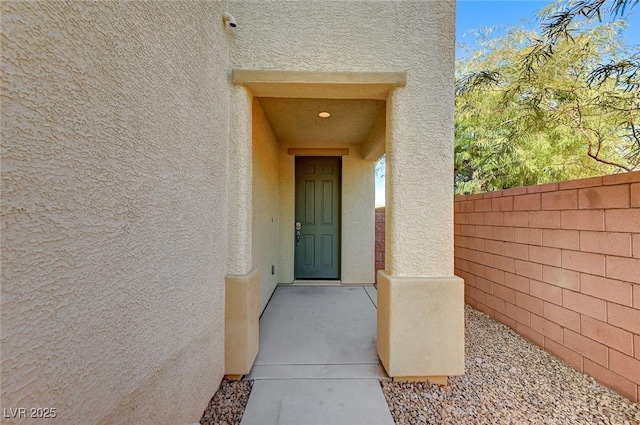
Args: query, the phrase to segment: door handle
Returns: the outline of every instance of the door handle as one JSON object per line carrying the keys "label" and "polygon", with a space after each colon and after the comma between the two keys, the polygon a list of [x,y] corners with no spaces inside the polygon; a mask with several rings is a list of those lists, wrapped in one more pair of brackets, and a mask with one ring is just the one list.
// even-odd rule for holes
{"label": "door handle", "polygon": [[295,223],[296,239],[296,245],[299,246],[300,239],[301,233],[301,222],[297,222]]}

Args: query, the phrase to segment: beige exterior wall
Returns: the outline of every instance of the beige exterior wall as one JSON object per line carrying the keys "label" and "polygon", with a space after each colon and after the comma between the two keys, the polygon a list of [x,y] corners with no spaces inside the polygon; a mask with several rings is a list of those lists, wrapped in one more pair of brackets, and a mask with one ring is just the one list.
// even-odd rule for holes
{"label": "beige exterior wall", "polygon": [[366,283],[374,283],[375,277],[375,162],[362,160],[359,150],[353,149],[348,156],[343,157],[342,175],[343,179],[342,192],[342,255],[341,274],[342,282],[347,284]]}
{"label": "beige exterior wall", "polygon": [[2,2],[2,271],[1,308],[2,408],[56,407],[59,423],[184,423],[197,421],[223,375],[224,256],[227,249],[227,159],[229,126],[226,33],[219,19],[225,6],[219,2],[172,1],[168,2]]}
{"label": "beige exterior wall", "polygon": [[[442,325],[440,330],[419,343],[418,329],[410,336],[395,322],[397,317],[390,311],[379,313],[378,324],[386,328],[388,347],[379,347],[380,351],[428,356],[433,347],[438,347],[438,354],[429,365],[421,365],[409,359],[401,370],[407,376],[459,374],[463,372],[463,315],[462,280],[454,276],[453,257],[453,164],[454,28],[455,1],[385,1],[353,2],[335,1],[309,2],[283,1],[266,2],[230,1],[229,8],[239,24],[229,47],[230,65],[233,70],[264,70],[354,73],[406,72],[406,85],[391,92],[387,98],[386,113],[387,195],[386,242],[388,280],[392,293],[389,300],[407,300],[417,291],[422,299],[437,298],[439,309],[429,309],[421,319]],[[360,164],[346,156],[343,165],[343,280],[357,282],[367,273],[366,280],[373,281],[374,259],[374,198],[373,194],[374,164]],[[293,278],[293,243],[292,232],[294,208],[293,190],[294,158],[286,156],[286,146],[280,146],[280,253],[279,281],[290,282]],[[371,185],[370,205],[359,209],[358,199]],[[403,357],[382,361],[389,372]],[[364,180],[349,178],[369,168]],[[345,258],[344,252],[355,255],[351,262]],[[361,187],[348,187],[352,181],[358,181]],[[412,285],[403,285],[404,278],[411,278]],[[370,246],[370,252],[362,252],[362,246]],[[393,308],[403,309],[402,301]],[[448,315],[439,314],[444,308]]]}
{"label": "beige exterior wall", "polygon": [[[235,30],[225,29],[220,18],[227,2],[127,2],[65,3],[1,2],[2,11],[2,333],[2,407],[56,406],[59,420],[70,423],[181,423],[197,421],[224,373],[225,276],[244,285],[235,296],[245,305],[234,317],[248,336],[235,347],[246,355],[245,368],[255,353],[257,329],[254,281],[260,280],[260,309],[275,285],[269,268],[277,253],[276,273],[280,282],[293,280],[293,157],[284,153],[288,146],[278,145],[277,190],[275,184],[275,142],[248,89],[229,85],[229,69],[347,72],[406,72],[407,85],[389,96],[387,111],[388,216],[387,223],[389,273],[423,282],[434,277],[446,282],[453,272],[451,212],[453,104],[453,2],[233,2],[228,5],[239,25]],[[343,162],[342,279],[349,284],[374,281],[374,158],[360,159],[361,146],[355,146]],[[457,289],[440,285],[440,299],[445,300]],[[461,332],[454,322],[442,335]],[[264,252],[265,238],[279,249]],[[453,315],[463,312],[453,304]]]}
{"label": "beige exterior wall", "polygon": [[234,86],[230,91],[229,138],[229,178],[228,187],[233,189],[228,191],[228,233],[227,272],[231,275],[242,275],[250,273],[252,269],[252,253],[253,209],[252,205],[253,185],[253,133],[252,129],[253,107],[253,96],[251,92],[243,87]]}
{"label": "beige exterior wall", "polygon": [[279,283],[291,283],[294,279],[294,235],[292,235],[292,229],[295,224],[295,157],[288,154],[286,145],[279,145],[279,218],[280,222],[279,227],[279,266],[277,269]]}
{"label": "beige exterior wall", "polygon": [[[442,1],[316,2],[311,10],[306,2],[271,2],[263,3],[232,1],[229,6],[238,23],[238,29],[230,45],[231,67],[235,69],[342,72],[407,72],[407,87],[395,90],[387,102],[387,182],[388,270],[399,276],[453,276],[452,170],[453,164],[453,120],[454,16],[455,2]],[[282,269],[281,280],[285,280],[291,274]]]}
{"label": "beige exterior wall", "polygon": [[[447,75],[447,71],[453,72],[453,46],[451,56],[443,55],[444,65],[433,66],[434,72],[415,77],[413,90],[397,90],[388,98],[387,111],[387,137],[385,181],[386,205],[386,270],[392,275],[401,277],[424,276],[453,276],[453,145],[453,108],[446,108],[453,103],[453,77]],[[443,33],[453,32],[445,27]],[[434,58],[423,58],[428,62]]]}
{"label": "beige exterior wall", "polygon": [[263,311],[278,283],[277,274],[272,274],[272,264],[277,272],[280,268],[278,263],[279,251],[278,247],[280,218],[279,211],[279,154],[278,145],[269,123],[259,102],[254,101],[252,117],[253,135],[253,203],[253,241],[252,245],[253,267],[258,270],[260,283],[259,312]]}
{"label": "beige exterior wall", "polygon": [[446,384],[446,375],[464,375],[464,334],[456,331],[464,326],[464,317],[457,313],[464,305],[464,288],[463,281],[455,276],[450,278],[416,278],[393,277],[381,270],[378,274],[378,308],[381,313],[378,317],[377,340],[378,354],[388,374],[396,379],[409,380],[421,380],[420,377],[427,377],[432,381]]}
{"label": "beige exterior wall", "polygon": [[259,317],[261,312],[260,305],[260,294],[261,290],[258,269],[253,269],[250,273],[243,275],[230,275],[226,276],[225,295],[225,376],[231,379],[238,379],[249,373],[259,351]]}
{"label": "beige exterior wall", "polygon": [[[351,284],[362,283],[373,283],[375,278],[374,272],[375,190],[375,162],[362,159],[360,145],[336,144],[332,148],[349,148],[349,155],[342,156],[341,241],[341,279],[343,283]],[[279,150],[280,166],[280,186],[279,271],[279,283],[291,283],[294,279],[294,236],[295,214],[295,156],[288,154],[288,148],[300,147],[296,145],[280,144]],[[305,148],[321,148],[326,146],[306,143]]]}

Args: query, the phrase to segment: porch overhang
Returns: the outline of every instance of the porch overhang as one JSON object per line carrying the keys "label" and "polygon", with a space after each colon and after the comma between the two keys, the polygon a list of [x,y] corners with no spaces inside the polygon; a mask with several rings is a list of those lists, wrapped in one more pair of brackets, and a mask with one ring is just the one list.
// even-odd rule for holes
{"label": "porch overhang", "polygon": [[389,92],[397,88],[406,86],[407,72],[306,72],[263,70],[237,70],[232,70],[232,84],[244,86],[251,90],[256,97],[301,98],[330,99],[363,99],[386,100]]}
{"label": "porch overhang", "polygon": [[[341,236],[342,253],[348,253],[358,261],[343,261],[351,268],[342,267],[341,278],[350,283],[369,273],[368,265],[373,255],[360,247],[372,241],[373,202],[366,208],[373,184],[360,184],[363,171],[370,172],[369,181],[373,181],[373,161],[386,152],[388,165],[386,179],[387,219],[385,223],[387,266],[380,279],[381,297],[378,313],[378,353],[387,372],[396,378],[415,380],[429,379],[441,383],[446,382],[446,376],[464,374],[463,284],[453,274],[452,205],[450,165],[453,151],[453,86],[442,83],[440,74],[426,73],[409,68],[409,72],[304,72],[234,69],[231,73],[234,100],[232,128],[238,137],[232,140],[231,159],[237,166],[240,188],[249,187],[252,181],[264,181],[253,170],[252,158],[256,158],[256,171],[262,157],[268,163],[261,169],[272,170],[278,166],[278,209],[264,220],[267,227],[274,223],[273,217],[279,216],[279,256],[282,281],[287,282],[295,275],[290,259],[295,257],[291,230],[294,223],[295,165],[291,156],[315,156],[326,153],[337,156],[349,148],[349,155],[344,155],[343,181],[353,185],[343,191],[342,215],[350,217]],[[252,240],[252,220],[248,214],[239,225],[231,228],[241,230],[233,241],[240,246],[243,240]],[[245,199],[237,199],[236,209],[240,210],[253,203],[252,192],[246,190]],[[453,64],[445,61],[441,71],[453,79]],[[252,253],[247,250],[243,273],[250,269]],[[263,268],[267,276],[273,275],[273,268],[266,264]],[[267,187],[257,191],[256,202],[266,192]],[[254,118],[245,116],[246,110],[255,110]],[[265,146],[273,148],[269,157],[263,151]],[[237,213],[229,217],[234,225]],[[411,85],[406,83],[411,71]],[[281,158],[277,165],[273,158]]]}
{"label": "porch overhang", "polygon": [[[276,70],[250,70],[234,69],[231,75],[232,84],[248,89],[254,97],[258,98],[269,119],[277,137],[281,142],[302,144],[317,142],[326,145],[337,143],[358,144],[362,158],[369,161],[375,161],[385,153],[386,114],[385,105],[391,93],[396,89],[405,87],[407,82],[407,72],[300,72]],[[332,111],[332,119],[325,121],[317,118],[318,111]]]}

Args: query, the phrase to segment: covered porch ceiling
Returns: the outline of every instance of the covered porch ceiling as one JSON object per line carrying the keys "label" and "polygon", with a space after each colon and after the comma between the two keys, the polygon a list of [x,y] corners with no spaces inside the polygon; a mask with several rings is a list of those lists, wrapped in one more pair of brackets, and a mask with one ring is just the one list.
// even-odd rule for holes
{"label": "covered porch ceiling", "polygon": [[[347,143],[360,145],[361,153],[365,159],[376,160],[384,153],[385,145],[384,141],[386,114],[386,100],[390,91],[406,85],[406,73],[337,73],[270,71],[234,70],[232,74],[232,83],[249,88],[262,107],[276,137],[280,143],[299,144],[317,143],[328,146]],[[330,116],[324,118],[318,115],[322,112],[328,112]]]}
{"label": "covered porch ceiling", "polygon": [[[292,144],[319,143],[328,145],[345,143],[354,144],[360,144],[365,141],[376,121],[385,119],[385,101],[381,100],[359,99],[328,99],[263,97],[258,99],[266,115],[279,142]],[[318,115],[322,112],[327,112],[331,115],[325,119]]]}

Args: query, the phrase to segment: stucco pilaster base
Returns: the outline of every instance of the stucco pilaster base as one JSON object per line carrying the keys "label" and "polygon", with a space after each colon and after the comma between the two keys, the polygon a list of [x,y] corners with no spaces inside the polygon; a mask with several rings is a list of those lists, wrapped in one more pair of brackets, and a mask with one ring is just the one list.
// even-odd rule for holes
{"label": "stucco pilaster base", "polygon": [[383,271],[379,271],[377,293],[378,312],[377,331],[377,350],[381,361],[389,376],[397,380],[427,380],[446,385],[446,376],[464,374],[464,287],[463,280],[455,276],[447,277],[402,277],[392,276]]}
{"label": "stucco pilaster base", "polygon": [[256,268],[244,275],[227,275],[225,279],[225,376],[236,379],[249,373],[257,356],[259,345],[259,275]]}

